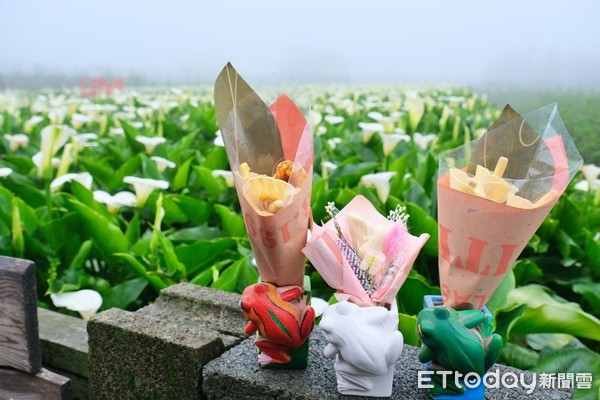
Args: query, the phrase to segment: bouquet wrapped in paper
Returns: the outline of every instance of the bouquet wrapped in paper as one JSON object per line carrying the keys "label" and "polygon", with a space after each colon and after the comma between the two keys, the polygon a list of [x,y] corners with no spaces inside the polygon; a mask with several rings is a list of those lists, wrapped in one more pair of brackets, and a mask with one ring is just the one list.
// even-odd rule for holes
{"label": "bouquet wrapped in paper", "polygon": [[313,223],[311,237],[303,251],[327,283],[338,291],[335,295],[339,303],[329,306],[322,318],[320,325],[328,342],[325,352],[326,357],[335,357],[335,367],[339,393],[347,395],[356,395],[384,397],[391,395],[394,365],[402,350],[403,338],[398,329],[398,315],[395,297],[406,278],[421,248],[430,236],[426,234],[416,237],[408,232],[406,224],[407,216],[400,207],[392,212],[387,219],[380,214],[364,196],[357,196],[339,212],[331,202],[326,209],[332,218],[322,226]]}
{"label": "bouquet wrapped in paper", "polygon": [[260,98],[228,63],[215,81],[215,104],[218,120],[234,180],[247,231],[262,282],[247,288],[242,295],[242,310],[249,322],[246,328],[248,334],[259,332],[256,343],[261,352],[258,359],[261,365],[296,367],[305,367],[309,334],[314,323],[314,311],[309,307],[304,285],[305,258],[301,250],[305,246],[310,215],[310,198],[312,182],[313,150],[313,134],[299,108],[284,94],[269,107]]}
{"label": "bouquet wrapped in paper", "polygon": [[[438,183],[439,265],[441,297],[437,303],[429,299],[429,304],[418,316],[418,332],[423,344],[420,356],[421,362],[431,362],[430,368],[483,375],[498,358],[502,347],[502,338],[493,332],[492,316],[485,306],[522,251],[555,204],[583,162],[559,116],[556,105],[541,108],[523,117],[507,105],[498,120],[477,140],[441,154]],[[436,381],[430,394],[463,394],[466,386],[442,385]],[[473,398],[483,398],[483,385],[477,391]]]}
{"label": "bouquet wrapped in paper", "polygon": [[444,304],[457,309],[482,309],[565,189],[582,163],[582,159],[561,120],[555,104],[537,110],[523,117],[507,105],[499,118],[480,139],[440,155],[440,170],[438,184],[439,259],[440,282]]}

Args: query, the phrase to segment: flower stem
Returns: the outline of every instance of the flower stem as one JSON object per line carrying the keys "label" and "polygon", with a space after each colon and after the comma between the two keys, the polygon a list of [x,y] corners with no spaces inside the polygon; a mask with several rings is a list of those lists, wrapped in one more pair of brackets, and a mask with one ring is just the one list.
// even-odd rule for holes
{"label": "flower stem", "polygon": [[47,215],[48,221],[52,221],[52,194],[50,186],[50,182],[49,178],[44,180],[45,184],[45,194],[47,211]]}

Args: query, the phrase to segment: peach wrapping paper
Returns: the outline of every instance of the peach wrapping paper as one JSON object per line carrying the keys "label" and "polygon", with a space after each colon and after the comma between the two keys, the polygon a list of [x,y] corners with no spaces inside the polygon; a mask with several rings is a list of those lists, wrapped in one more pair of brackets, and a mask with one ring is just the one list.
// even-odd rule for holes
{"label": "peach wrapping paper", "polygon": [[[531,238],[558,200],[558,196],[548,204],[532,209],[522,209],[509,206],[451,189],[449,183],[449,173],[438,179],[439,269],[441,290],[444,304],[450,307],[461,309],[471,308],[478,309],[483,308]],[[563,141],[561,136],[544,139],[552,155],[555,167],[555,172],[552,182],[552,188],[562,195],[569,182],[569,167]]]}
{"label": "peach wrapping paper", "polygon": [[[336,297],[340,302],[346,300],[361,306],[376,306],[375,301],[382,303],[391,304],[401,286],[404,282],[420,250],[429,238],[429,234],[423,234],[418,237],[412,235],[407,232],[403,235],[403,240],[400,264],[392,282],[387,288],[380,288],[373,295],[373,299],[368,296],[336,243],[338,236],[332,219],[321,227],[313,222],[311,238],[303,250],[305,254],[329,286],[337,290]],[[383,225],[393,223],[381,215],[364,196],[358,195],[341,210],[336,218],[346,239],[350,240],[347,229],[346,216],[350,213],[358,213],[367,219]]]}
{"label": "peach wrapping paper", "polygon": [[[280,132],[285,158],[300,164],[308,174],[300,190],[288,204],[276,214],[268,216],[262,216],[257,213],[241,193],[245,179],[234,173],[236,187],[248,234],[261,279],[277,286],[295,285],[303,287],[305,257],[301,250],[306,243],[308,224],[311,218],[310,199],[312,186],[313,144],[312,132],[306,120],[296,105],[286,95],[282,95],[278,100],[269,107],[274,117]],[[231,168],[235,171],[239,170],[239,165],[235,165]]]}

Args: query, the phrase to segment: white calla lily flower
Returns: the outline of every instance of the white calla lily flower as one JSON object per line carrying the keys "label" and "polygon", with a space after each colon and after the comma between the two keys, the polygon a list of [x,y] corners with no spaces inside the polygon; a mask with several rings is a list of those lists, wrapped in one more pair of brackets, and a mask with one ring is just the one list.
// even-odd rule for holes
{"label": "white calla lily flower", "polygon": [[344,110],[349,114],[351,115],[355,114],[358,108],[358,107],[353,100],[349,99],[344,99],[341,104],[339,104],[338,108],[340,108]]}
{"label": "white calla lily flower", "polygon": [[126,176],[123,181],[128,184],[130,184],[134,187],[136,198],[136,206],[140,208],[144,206],[148,198],[153,191],[157,189],[168,189],[169,185],[169,182],[162,180],[157,180],[132,176]]}
{"label": "white calla lily flower", "polygon": [[140,129],[144,127],[144,126],[143,122],[137,121],[129,123],[131,126],[137,129]]}
{"label": "white calla lily flower", "polygon": [[320,124],[323,118],[321,114],[313,110],[311,110],[308,114],[308,118],[307,118],[310,124],[310,127],[313,129],[318,125]]}
{"label": "white calla lily flower", "polygon": [[75,159],[74,151],[74,147],[75,147],[73,143],[69,143],[64,147],[56,175],[57,178],[68,173],[70,166]]}
{"label": "white calla lily flower", "polygon": [[386,133],[390,133],[394,132],[394,127],[395,121],[393,118],[389,117],[385,117],[381,119],[380,118],[379,122],[384,128],[384,132]]}
{"label": "white calla lily flower", "polygon": [[[587,192],[588,190],[589,192],[589,184],[587,180],[581,180],[574,185],[574,189]],[[600,181],[599,182],[600,184]]]}
{"label": "white calla lily flower", "polygon": [[326,122],[332,125],[336,125],[344,122],[345,120],[345,118],[341,116],[333,115],[328,115],[324,118]]}
{"label": "white calla lily flower", "polygon": [[94,142],[89,142],[98,138],[98,135],[94,133],[82,133],[84,134],[79,134],[72,137],[72,140],[75,145],[75,149],[78,153],[81,150],[86,147],[96,147],[98,144]]}
{"label": "white calla lily flower", "polygon": [[44,121],[43,117],[38,115],[34,115],[36,116],[33,116],[24,123],[24,127],[23,127],[25,132],[30,133],[36,125],[37,125]]}
{"label": "white calla lily flower", "polygon": [[[42,163],[42,152],[39,152],[32,156],[32,160],[34,164],[38,169],[38,171],[41,167]],[[60,164],[60,159],[54,156],[51,160],[51,166],[54,168],[58,168]]]}
{"label": "white calla lily flower", "polygon": [[76,135],[76,131],[68,126],[62,125],[50,125],[43,128],[41,132],[41,150],[44,154],[46,150],[47,152],[52,155],[56,154],[60,148],[61,148],[65,145],[69,138]]}
{"label": "white calla lily flower", "polygon": [[19,149],[20,148],[26,148],[29,143],[29,139],[30,139],[28,135],[21,133],[20,133],[12,135],[10,134],[4,134],[5,139],[9,142],[9,147],[11,151],[15,151]]}
{"label": "white calla lily flower", "polygon": [[88,189],[91,189],[93,180],[93,178],[87,171],[82,173],[68,173],[60,176],[56,178],[51,182],[50,187],[51,190],[54,191],[56,190],[66,183],[75,180]]}
{"label": "white calla lily flower", "polygon": [[333,149],[335,149],[338,144],[342,143],[342,139],[338,137],[334,138],[332,138],[327,140],[328,145]]}
{"label": "white calla lily flower", "polygon": [[433,134],[422,135],[421,133],[417,132],[415,132],[413,136],[413,140],[416,145],[425,150],[432,141],[436,139],[437,136]]}
{"label": "white calla lily flower", "polygon": [[49,109],[48,116],[51,124],[56,125],[62,124],[67,114],[68,109],[64,107],[60,107],[58,108],[54,108],[50,110]]}
{"label": "white calla lily flower", "polygon": [[394,130],[394,124],[397,118],[389,116],[385,116],[381,113],[377,111],[372,111],[367,114],[368,117],[376,121],[382,126],[383,132],[388,133],[392,133]]}
{"label": "white calla lily flower", "polygon": [[594,164],[589,164],[582,167],[580,167],[588,184],[588,190],[594,190],[599,187],[598,182],[598,178],[600,175],[600,168]]}
{"label": "white calla lily flower", "polygon": [[116,193],[113,197],[113,202],[122,206],[133,207],[136,205],[137,199],[134,193],[127,191],[123,191]]}
{"label": "white calla lily flower", "polygon": [[425,106],[423,101],[415,95],[416,96],[409,96],[406,100],[405,104],[408,112],[410,125],[413,132],[416,128],[421,120],[425,110]]}
{"label": "white calla lily flower", "polygon": [[228,187],[233,187],[234,185],[234,177],[232,171],[226,170],[213,170],[212,173],[211,173],[213,177],[220,177],[224,179]]}
{"label": "white calla lily flower", "polygon": [[90,289],[81,290],[59,294],[51,294],[50,296],[54,305],[57,307],[63,307],[69,310],[79,312],[82,318],[87,321],[95,314],[102,304],[102,297],[98,292]]}
{"label": "white calla lily flower", "polygon": [[127,191],[123,191],[119,192],[114,195],[110,195],[107,191],[98,190],[93,192],[94,200],[100,203],[105,204],[110,212],[113,213],[117,212],[121,207],[133,207],[136,205],[137,199],[135,194],[131,192]]}
{"label": "white calla lily flower", "polygon": [[321,136],[328,132],[326,127],[321,125],[322,126],[318,126],[316,133],[317,136]]}
{"label": "white calla lily flower", "polygon": [[325,161],[324,160],[323,165],[327,171],[331,172],[338,168],[339,167],[335,164],[329,161]]}
{"label": "white calla lily flower", "polygon": [[378,196],[382,203],[386,203],[390,190],[390,180],[398,173],[394,172],[379,172],[381,173],[368,174],[361,177],[360,183],[367,187],[374,187],[376,190]]}
{"label": "white calla lily flower", "polygon": [[384,126],[381,124],[377,122],[361,122],[357,125],[362,129],[363,141],[364,143],[368,143],[372,137],[374,133],[380,133],[384,132]]}
{"label": "white calla lily flower", "polygon": [[404,112],[400,111],[393,111],[390,115],[391,118],[395,121],[402,117],[404,114]]}
{"label": "white calla lily flower", "polygon": [[377,102],[372,102],[368,100],[363,103],[364,110],[365,109],[367,110],[375,108],[379,105],[378,104]]}
{"label": "white calla lily flower", "polygon": [[384,118],[383,114],[377,111],[372,111],[367,114],[367,116],[370,118],[376,121],[379,121]]}
{"label": "white calla lily flower", "polygon": [[158,146],[158,145],[166,142],[166,139],[163,137],[150,137],[139,135],[134,139],[145,146],[146,153],[148,154],[152,154],[156,146]]}
{"label": "white calla lily flower", "polygon": [[310,306],[314,309],[315,313],[315,317],[318,317],[322,315],[325,311],[329,305],[329,303],[323,299],[316,297],[312,297],[310,301]]}
{"label": "white calla lily flower", "polygon": [[42,155],[40,168],[38,170],[39,176],[44,176],[50,168],[52,164],[52,158],[58,151],[58,150],[64,146],[69,138],[76,135],[76,131],[71,128],[63,125],[50,125],[43,128],[41,132],[41,144],[40,148]]}
{"label": "white calla lily flower", "polygon": [[140,107],[135,110],[140,117],[144,119],[147,118],[151,118],[154,112],[154,111],[152,108],[148,107]]}
{"label": "white calla lily flower", "polygon": [[213,142],[214,145],[220,147],[225,147],[225,145],[223,139],[221,135],[217,135],[219,136],[216,136]]}
{"label": "white calla lily flower", "polygon": [[125,133],[123,128],[117,127],[112,127],[109,129],[109,133],[108,133],[110,137],[123,136],[125,136]]}
{"label": "white calla lily flower", "polygon": [[158,172],[162,173],[163,172],[168,168],[175,168],[177,164],[165,158],[157,156],[153,156],[149,158],[153,161],[154,161],[157,167]]}
{"label": "white calla lily flower", "polygon": [[3,167],[1,168],[0,169],[0,178],[5,178],[12,174],[13,172],[13,170],[11,168],[7,167]]}
{"label": "white calla lily flower", "polygon": [[135,113],[126,112],[122,111],[121,111],[114,113],[112,116],[113,120],[117,126],[121,126],[120,122],[122,121],[126,121],[126,122],[130,121],[136,117]]}
{"label": "white calla lily flower", "polygon": [[86,124],[94,121],[94,119],[90,117],[83,114],[77,113],[73,113],[71,117],[71,124],[75,129],[79,129],[84,125]]}
{"label": "white calla lily flower", "polygon": [[402,141],[406,142],[410,142],[411,138],[407,135],[399,133],[388,134],[384,133],[379,133],[383,144],[383,152],[386,157],[390,155],[393,151],[398,143]]}

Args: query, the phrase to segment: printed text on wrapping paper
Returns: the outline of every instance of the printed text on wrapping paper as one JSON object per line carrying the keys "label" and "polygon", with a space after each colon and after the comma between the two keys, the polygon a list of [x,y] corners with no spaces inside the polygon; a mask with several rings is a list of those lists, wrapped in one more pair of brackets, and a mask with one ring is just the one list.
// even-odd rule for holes
{"label": "printed text on wrapping paper", "polygon": [[[485,250],[490,242],[471,236],[466,238],[469,242],[469,248],[465,264],[464,259],[464,254],[452,256],[449,247],[449,240],[452,230],[440,224],[439,227],[440,249],[440,255],[441,259],[448,263],[451,268],[456,268],[460,269],[483,276],[493,275],[494,276],[503,276],[507,273],[510,266],[510,262],[517,247],[517,244],[500,244],[501,255],[497,265],[492,270],[492,265],[488,264],[484,266],[480,263]],[[466,303],[471,301],[471,294],[465,296],[461,296],[456,289],[453,294],[446,285],[442,285],[442,293],[446,298],[453,297],[457,303]],[[487,299],[485,295],[473,295],[473,300],[480,302],[482,308]]]}
{"label": "printed text on wrapping paper", "polygon": [[[290,232],[289,226],[290,222],[289,220],[284,222],[281,226],[271,229],[266,229],[262,227],[254,220],[250,214],[246,212],[244,215],[247,229],[249,235],[255,238],[260,234],[260,239],[263,245],[269,248],[274,248],[282,244],[284,245],[289,242],[294,232]],[[298,220],[301,217],[303,221],[307,221],[310,216],[309,202],[309,198],[302,204],[302,209],[295,213],[293,217],[294,221]]]}

